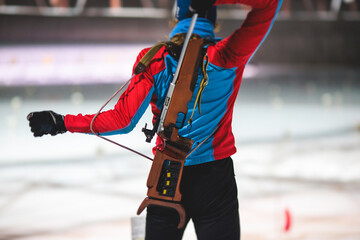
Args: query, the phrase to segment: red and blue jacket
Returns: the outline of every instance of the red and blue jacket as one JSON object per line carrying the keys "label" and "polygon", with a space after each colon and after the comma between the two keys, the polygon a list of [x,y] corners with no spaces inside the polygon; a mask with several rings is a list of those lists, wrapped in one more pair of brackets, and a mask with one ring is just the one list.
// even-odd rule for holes
{"label": "red and blue jacket", "polygon": [[[234,104],[239,90],[244,69],[254,53],[264,40],[269,32],[281,5],[282,0],[217,0],[215,5],[228,4],[245,4],[252,7],[241,27],[224,39],[219,41],[212,45],[207,46],[208,64],[207,69],[208,83],[202,94],[201,103],[201,115],[197,107],[193,108],[202,76],[200,71],[192,100],[189,102],[185,125],[179,131],[179,135],[194,140],[193,149],[203,142],[186,160],[185,165],[194,165],[226,158],[236,153],[235,140],[232,131],[232,119]],[[98,115],[93,125],[93,129],[103,135],[122,134],[130,132],[136,125],[150,103],[154,116],[159,116],[171,81],[178,62],[163,47],[158,51],[145,71],[135,76],[112,110],[105,111]],[[95,115],[65,115],[65,125],[68,131],[72,132],[91,133],[90,124]],[[202,37],[215,40],[212,23],[206,19],[199,18],[195,26],[194,32]],[[178,33],[186,33],[191,19],[187,18],[179,22],[171,33],[170,37]],[[140,51],[136,61],[135,66],[150,48]],[[162,148],[164,143],[158,136],[156,143],[156,148]],[[192,123],[187,121],[194,111]]]}

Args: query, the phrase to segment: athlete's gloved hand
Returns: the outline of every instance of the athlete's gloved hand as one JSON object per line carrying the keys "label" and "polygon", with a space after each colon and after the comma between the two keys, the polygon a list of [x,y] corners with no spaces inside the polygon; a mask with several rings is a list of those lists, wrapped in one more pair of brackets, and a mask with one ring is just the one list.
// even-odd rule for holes
{"label": "athlete's gloved hand", "polygon": [[28,114],[27,119],[29,121],[29,125],[31,128],[32,133],[33,132],[35,137],[42,136],[45,134],[50,134],[53,136],[60,133],[64,133],[67,131],[65,127],[64,120],[64,116],[56,113],[52,111],[44,111],[40,112],[32,112]]}
{"label": "athlete's gloved hand", "polygon": [[216,0],[191,0],[191,3],[189,7],[189,11],[191,15],[194,13],[198,13],[199,17],[206,17],[207,13],[208,10],[212,7]]}

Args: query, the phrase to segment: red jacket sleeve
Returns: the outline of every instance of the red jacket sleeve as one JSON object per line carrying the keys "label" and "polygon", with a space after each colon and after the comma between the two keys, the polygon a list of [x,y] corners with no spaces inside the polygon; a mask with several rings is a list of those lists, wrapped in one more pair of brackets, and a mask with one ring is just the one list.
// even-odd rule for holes
{"label": "red jacket sleeve", "polygon": [[[137,75],[133,78],[125,91],[120,97],[113,109],[100,113],[97,117],[93,124],[94,131],[98,133],[115,134],[127,133],[133,129],[145,111],[151,99],[153,91],[153,83],[154,83],[152,75],[149,70]],[[80,114],[76,115],[69,114],[65,116],[65,125],[67,130],[71,132],[91,133],[90,124],[95,114],[85,115]],[[140,53],[134,66],[148,50],[147,48]]]}
{"label": "red jacket sleeve", "polygon": [[252,9],[247,16],[241,27],[238,29],[228,37],[219,42],[214,46],[209,47],[208,54],[211,62],[219,66],[229,68],[235,67],[241,65],[246,65],[250,58],[265,38],[271,27],[277,13],[281,5],[282,0],[217,0],[215,5],[228,4],[243,4],[251,6]]}

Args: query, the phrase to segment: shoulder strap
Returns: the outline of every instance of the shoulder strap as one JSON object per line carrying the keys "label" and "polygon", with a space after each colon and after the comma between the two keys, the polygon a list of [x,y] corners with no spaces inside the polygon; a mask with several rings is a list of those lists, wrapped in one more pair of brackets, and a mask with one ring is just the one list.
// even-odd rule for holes
{"label": "shoulder strap", "polygon": [[[135,68],[134,72],[135,74],[136,75],[140,73],[145,70],[145,69],[149,64],[153,58],[162,47],[165,46],[170,55],[176,59],[178,59],[185,39],[185,34],[178,34],[168,41],[162,41],[154,45],[141,59]],[[204,39],[202,46],[203,46],[213,43]],[[192,34],[197,38],[200,38],[196,34]]]}

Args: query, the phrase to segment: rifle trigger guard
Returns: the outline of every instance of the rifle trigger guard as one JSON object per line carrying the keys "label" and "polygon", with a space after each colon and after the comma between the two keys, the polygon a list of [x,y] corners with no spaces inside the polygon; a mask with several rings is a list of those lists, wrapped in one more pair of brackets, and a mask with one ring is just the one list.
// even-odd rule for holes
{"label": "rifle trigger guard", "polygon": [[186,217],[186,213],[184,207],[179,203],[170,202],[162,201],[155,199],[151,199],[153,198],[146,197],[143,201],[139,207],[138,212],[137,210],[137,215],[140,215],[141,213],[147,206],[152,205],[157,205],[165,207],[173,208],[174,209],[178,212],[180,219],[177,228],[180,229],[184,228],[185,224]]}

